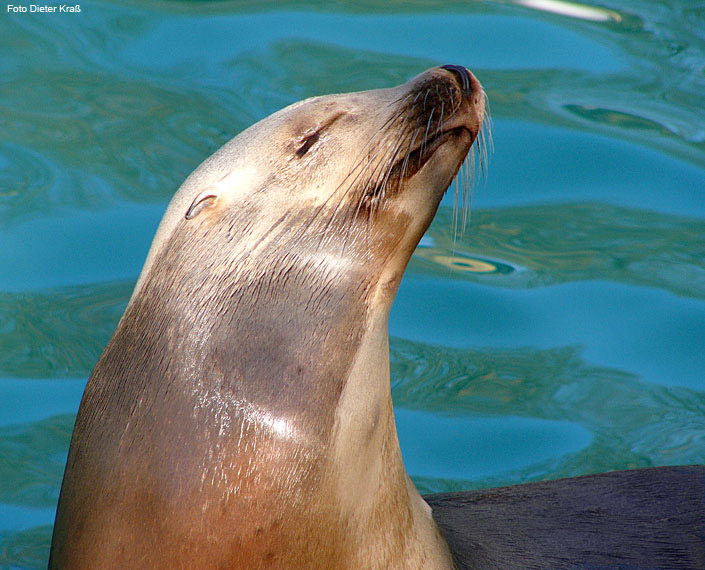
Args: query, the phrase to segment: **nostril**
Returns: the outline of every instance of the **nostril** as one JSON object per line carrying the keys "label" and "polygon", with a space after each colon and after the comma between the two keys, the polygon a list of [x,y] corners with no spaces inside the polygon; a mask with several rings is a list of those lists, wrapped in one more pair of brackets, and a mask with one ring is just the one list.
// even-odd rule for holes
{"label": "nostril", "polygon": [[465,67],[457,65],[443,65],[442,68],[447,70],[457,76],[460,82],[464,95],[469,97],[473,92],[471,84],[470,73]]}

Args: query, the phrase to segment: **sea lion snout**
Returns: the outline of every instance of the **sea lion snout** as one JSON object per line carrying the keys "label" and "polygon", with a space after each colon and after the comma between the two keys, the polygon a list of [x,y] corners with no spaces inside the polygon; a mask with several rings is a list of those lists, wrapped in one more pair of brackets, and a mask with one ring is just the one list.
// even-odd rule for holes
{"label": "sea lion snout", "polygon": [[441,66],[441,68],[452,72],[460,80],[463,93],[466,97],[471,97],[472,95],[482,91],[479,81],[475,77],[468,69],[462,66],[449,64]]}

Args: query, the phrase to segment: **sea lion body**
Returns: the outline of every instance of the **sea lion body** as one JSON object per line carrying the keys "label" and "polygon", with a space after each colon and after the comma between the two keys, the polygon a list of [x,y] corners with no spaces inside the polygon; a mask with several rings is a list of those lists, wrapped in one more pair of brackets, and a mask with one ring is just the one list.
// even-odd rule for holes
{"label": "sea lion body", "polygon": [[223,569],[293,568],[452,568],[452,557],[426,505],[408,478],[401,459],[390,395],[387,317],[408,260],[480,130],[484,112],[484,95],[478,81],[464,68],[449,66],[430,70],[397,88],[316,98],[292,105],[247,129],[202,164],[176,193],[163,219],[128,307],[88,382],[77,416],[58,507],[50,560],[50,569],[116,568]]}
{"label": "sea lion body", "polygon": [[637,470],[504,488],[427,497],[434,514],[410,482],[402,464],[390,396],[387,317],[404,268],[479,131],[484,115],[484,97],[478,81],[462,67],[447,66],[429,71],[394,89],[316,98],[288,107],[243,132],[202,164],[183,184],[167,210],[127,309],[88,382],[78,414],[57,511],[49,565],[54,570],[147,568],[154,569],[461,569],[474,570],[705,568],[705,466]]}

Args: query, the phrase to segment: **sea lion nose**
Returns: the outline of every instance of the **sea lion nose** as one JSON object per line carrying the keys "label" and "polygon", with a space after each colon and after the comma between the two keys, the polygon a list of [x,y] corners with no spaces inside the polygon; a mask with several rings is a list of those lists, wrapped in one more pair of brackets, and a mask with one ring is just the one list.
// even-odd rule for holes
{"label": "sea lion nose", "polygon": [[449,64],[441,66],[441,68],[449,71],[456,76],[456,77],[460,82],[463,94],[468,98],[472,95],[480,92],[482,88],[479,82],[469,70],[463,66]]}

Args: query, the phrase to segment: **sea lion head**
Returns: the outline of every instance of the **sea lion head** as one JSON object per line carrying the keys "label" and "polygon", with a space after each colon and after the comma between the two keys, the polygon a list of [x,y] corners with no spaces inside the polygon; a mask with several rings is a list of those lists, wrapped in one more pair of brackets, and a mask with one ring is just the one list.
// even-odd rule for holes
{"label": "sea lion head", "polygon": [[379,276],[387,269],[387,278],[399,277],[416,245],[430,223],[440,201],[481,130],[485,108],[485,95],[477,79],[463,67],[450,65],[429,70],[394,88],[309,98],[285,108],[250,127],[209,158],[186,180],[168,207],[137,287],[138,292],[158,251],[164,248],[175,231],[188,226],[190,233],[220,237],[208,249],[209,258],[257,255],[261,263],[294,251],[299,255],[318,256],[322,263],[343,264],[376,262]]}

